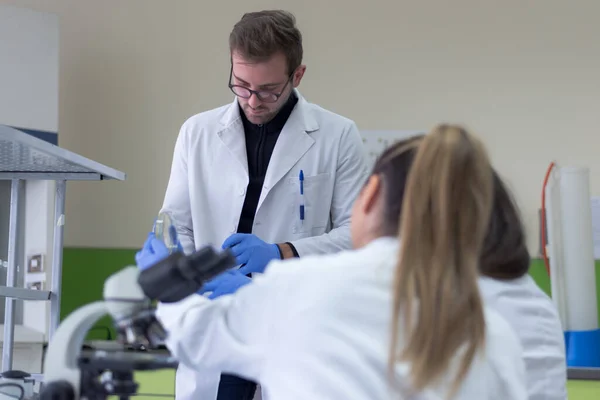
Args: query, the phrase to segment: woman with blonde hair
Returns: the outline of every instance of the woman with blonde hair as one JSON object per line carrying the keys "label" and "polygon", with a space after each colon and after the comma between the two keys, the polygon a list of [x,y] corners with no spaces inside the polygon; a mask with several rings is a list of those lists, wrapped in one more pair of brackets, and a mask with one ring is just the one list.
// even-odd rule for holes
{"label": "woman with blonde hair", "polygon": [[[478,287],[479,261],[491,211],[493,195],[492,169],[484,147],[479,140],[458,126],[440,125],[423,138],[405,141],[394,145],[381,156],[355,203],[352,218],[353,250],[325,256],[312,256],[271,263],[264,274],[256,278],[233,294],[211,300],[196,294],[178,303],[160,305],[157,316],[169,333],[165,344],[180,362],[201,371],[216,371],[237,375],[260,383],[264,397],[270,399],[474,399],[527,400],[522,350],[517,337],[503,318],[484,304]],[[137,257],[140,268],[148,268],[167,254],[161,242],[154,241]],[[402,156],[408,151],[414,151],[414,161]]]}
{"label": "woman with blonde hair", "polygon": [[[514,330],[522,345],[529,400],[563,400],[567,398],[566,385],[567,381],[565,348],[562,328],[556,307],[552,301],[537,285],[529,275],[530,256],[527,248],[525,232],[517,206],[504,182],[496,172],[492,170],[493,180],[493,197],[491,214],[479,262],[479,289],[485,304],[501,314]],[[413,162],[419,143],[423,141],[423,136],[418,136],[392,147],[385,152],[375,167],[375,174],[390,175],[385,170],[392,167],[407,172]],[[387,224],[392,228],[398,221],[400,214],[394,210],[386,217]],[[402,207],[402,185],[398,185],[394,195],[398,207]],[[396,158],[394,165],[383,161],[389,158]]]}

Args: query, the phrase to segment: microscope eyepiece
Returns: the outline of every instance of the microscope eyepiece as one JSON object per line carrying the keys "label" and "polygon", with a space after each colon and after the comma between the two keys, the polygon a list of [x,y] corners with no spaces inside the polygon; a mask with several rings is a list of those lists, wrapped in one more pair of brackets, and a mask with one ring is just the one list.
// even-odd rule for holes
{"label": "microscope eyepiece", "polygon": [[164,303],[177,302],[198,291],[204,283],[236,265],[235,257],[228,251],[218,253],[209,245],[189,255],[178,252],[174,253],[151,267],[140,272],[138,279],[138,283],[146,296]]}

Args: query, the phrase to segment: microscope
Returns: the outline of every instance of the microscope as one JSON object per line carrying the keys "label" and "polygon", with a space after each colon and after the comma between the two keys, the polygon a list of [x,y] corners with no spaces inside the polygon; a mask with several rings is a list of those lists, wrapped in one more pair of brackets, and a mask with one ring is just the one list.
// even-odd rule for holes
{"label": "microscope", "polygon": [[103,300],[86,305],[73,312],[61,323],[48,346],[44,363],[44,380],[39,398],[43,400],[99,400],[114,396],[122,400],[134,395],[137,391],[137,385],[133,378],[134,371],[176,368],[178,362],[169,355],[119,351],[115,352],[99,351],[83,356],[82,349],[86,335],[95,323],[106,314],[110,315],[115,325],[120,343],[137,347],[153,348],[162,343],[168,334],[156,318],[152,300],[168,303],[176,302],[196,293],[206,281],[235,266],[236,260],[229,251],[218,252],[208,246],[190,255],[176,252],[142,272],[136,266],[129,266],[115,273],[104,282]]}

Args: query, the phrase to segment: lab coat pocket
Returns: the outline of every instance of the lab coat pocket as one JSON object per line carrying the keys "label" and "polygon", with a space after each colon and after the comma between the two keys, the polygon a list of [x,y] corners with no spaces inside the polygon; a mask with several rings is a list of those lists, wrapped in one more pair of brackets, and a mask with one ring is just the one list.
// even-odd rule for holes
{"label": "lab coat pocket", "polygon": [[[309,176],[305,175],[304,180],[304,195],[300,195],[299,182],[297,179],[293,183],[295,196],[294,197],[295,209],[298,210],[293,227],[293,233],[305,236],[313,236],[315,232],[322,231],[327,227],[330,219],[330,207],[334,184],[331,180],[333,176],[329,173],[316,174],[318,175]],[[300,206],[304,203],[304,221],[300,217]]]}

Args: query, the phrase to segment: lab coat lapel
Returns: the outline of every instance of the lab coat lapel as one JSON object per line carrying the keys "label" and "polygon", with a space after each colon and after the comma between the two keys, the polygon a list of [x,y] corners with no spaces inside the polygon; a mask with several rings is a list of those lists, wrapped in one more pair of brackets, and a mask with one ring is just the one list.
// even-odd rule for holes
{"label": "lab coat lapel", "polygon": [[318,123],[307,110],[308,104],[296,90],[298,98],[298,103],[290,115],[280,134],[270,159],[257,209],[260,207],[268,194],[272,189],[292,168],[313,145],[315,141],[309,134],[318,129]]}
{"label": "lab coat lapel", "polygon": [[245,140],[244,129],[240,114],[237,97],[227,110],[221,119],[221,123],[223,127],[218,133],[218,135],[222,141],[243,168],[248,176],[248,166]]}

